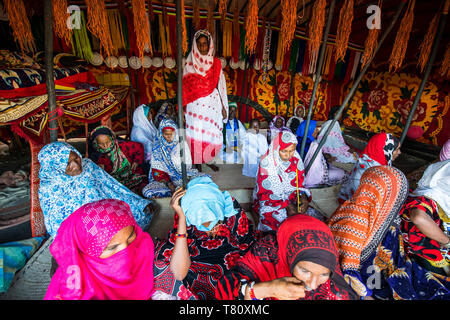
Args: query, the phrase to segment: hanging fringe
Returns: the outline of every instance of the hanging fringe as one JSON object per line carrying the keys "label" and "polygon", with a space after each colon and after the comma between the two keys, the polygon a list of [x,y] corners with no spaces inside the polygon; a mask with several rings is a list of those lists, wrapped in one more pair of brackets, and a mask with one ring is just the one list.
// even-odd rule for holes
{"label": "hanging fringe", "polygon": [[144,56],[144,52],[146,49],[150,51],[150,55],[153,55],[153,51],[150,38],[150,27],[148,19],[145,8],[145,0],[131,0],[133,15],[134,27],[136,35],[136,42],[138,50],[138,54],[142,62]]}
{"label": "hanging fringe", "polygon": [[311,21],[310,20],[308,31],[308,38],[309,36],[308,45],[308,49],[310,56],[310,62],[314,64],[316,63],[321,42],[322,38],[323,31],[325,24],[325,18],[326,0],[319,0],[314,3]]}
{"label": "hanging fringe", "polygon": [[80,11],[80,29],[74,29],[73,31],[72,44],[72,48],[73,54],[87,61],[91,61],[93,54],[92,50],[87,31],[85,17],[83,11]]}
{"label": "hanging fringe", "polygon": [[[361,69],[363,69],[368,62],[374,57],[375,50],[378,45],[378,38],[380,33],[380,29],[374,28],[369,30],[367,38],[366,37],[364,48],[365,46],[364,52],[361,58]],[[383,1],[379,0],[378,5],[380,9],[380,11],[382,10],[382,2]],[[380,12],[380,16],[381,16],[381,12]]]}
{"label": "hanging fringe", "polygon": [[182,51],[183,55],[185,55],[188,49],[187,32],[186,28],[185,13],[185,4],[184,0],[181,0],[181,5],[180,3],[181,11],[181,21],[182,39]]}
{"label": "hanging fringe", "polygon": [[420,53],[419,54],[418,65],[417,65],[421,72],[423,72],[426,66],[433,44],[436,33],[437,32],[440,15],[441,14],[437,14],[432,20],[426,33],[424,39],[419,48]]}
{"label": "hanging fringe", "polygon": [[262,78],[264,83],[266,82],[268,71],[268,65],[270,53],[272,31],[270,27],[270,23],[268,21],[267,26],[263,26],[265,27],[265,32],[263,48],[263,53],[262,66],[263,74]]}
{"label": "hanging fringe", "polygon": [[291,46],[295,33],[297,21],[297,8],[298,0],[281,0],[281,13],[282,17],[281,28],[280,37],[281,35],[281,43],[282,49],[281,54],[283,55],[288,51]]}
{"label": "hanging fringe", "polygon": [[345,56],[347,50],[349,37],[351,32],[351,28],[353,17],[354,0],[346,0],[343,5],[340,11],[339,21],[338,26],[336,38],[336,48],[335,61],[337,62],[343,60]]}
{"label": "hanging fringe", "polygon": [[32,32],[30,22],[28,18],[23,0],[4,0],[3,3],[9,18],[9,23],[12,29],[14,38],[19,45],[22,52],[35,52],[36,50],[35,41]]}
{"label": "hanging fringe", "polygon": [[108,9],[107,12],[108,19],[108,23],[110,28],[113,46],[117,49],[125,49],[126,47],[124,36],[124,32],[122,24],[121,16],[118,9]]}
{"label": "hanging fringe", "polygon": [[415,0],[410,0],[407,10],[403,18],[400,23],[400,26],[395,39],[393,49],[390,56],[389,61],[389,72],[393,71],[396,72],[401,66],[403,62],[405,56],[414,18],[414,14]]}
{"label": "hanging fringe", "polygon": [[108,23],[106,8],[105,4],[103,0],[85,0],[87,7],[87,14],[88,18],[87,27],[88,29],[99,41],[104,54],[104,56],[108,56],[117,55],[117,49],[112,45],[111,35]]}
{"label": "hanging fringe", "polygon": [[195,29],[195,30],[199,30],[200,26],[200,11],[199,0],[193,0],[193,5],[192,3],[193,9],[193,22]]}
{"label": "hanging fringe", "polygon": [[258,31],[258,0],[249,0],[248,9],[247,15],[245,23],[246,32],[245,41],[245,45],[247,54],[251,55],[251,54],[255,53],[257,43]]}
{"label": "hanging fringe", "polygon": [[72,32],[68,25],[67,25],[70,15],[67,11],[67,0],[53,0],[52,3],[53,18],[53,22],[54,32],[57,37],[65,41],[66,45],[70,44]]}
{"label": "hanging fringe", "polygon": [[448,43],[446,47],[446,50],[444,56],[439,72],[440,76],[444,77],[445,79],[449,79],[450,77],[450,43]]}

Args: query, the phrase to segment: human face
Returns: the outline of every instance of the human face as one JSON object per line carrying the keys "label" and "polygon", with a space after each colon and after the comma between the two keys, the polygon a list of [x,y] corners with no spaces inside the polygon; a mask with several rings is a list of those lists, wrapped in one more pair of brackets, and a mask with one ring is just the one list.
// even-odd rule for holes
{"label": "human face", "polygon": [[252,121],[250,124],[250,128],[248,129],[253,130],[257,133],[255,134],[258,134],[260,130],[260,126],[259,121]]}
{"label": "human face", "polygon": [[209,45],[208,40],[205,36],[201,36],[196,40],[197,46],[197,47],[201,55],[207,55],[207,54],[209,50]]}
{"label": "human face", "polygon": [[308,261],[300,261],[295,265],[293,272],[293,276],[305,284],[305,290],[314,290],[329,280],[331,273],[330,269],[318,264]]}
{"label": "human face", "polygon": [[400,149],[401,145],[399,144],[398,148],[394,151],[392,157],[392,161],[393,161],[401,154],[401,150]]}
{"label": "human face", "polygon": [[233,120],[236,116],[236,108],[232,107],[229,110],[229,120]]}
{"label": "human face", "polygon": [[96,142],[100,149],[101,148],[103,150],[107,150],[111,147],[112,143],[112,141],[110,137],[108,135],[100,134],[100,135],[96,137]]}
{"label": "human face", "polygon": [[277,128],[281,128],[283,125],[283,120],[281,118],[277,118],[276,122],[275,123],[275,127]]}
{"label": "human face", "polygon": [[171,129],[164,129],[162,133],[163,136],[166,141],[170,143],[173,141],[175,135],[175,131]]}
{"label": "human face", "polygon": [[71,151],[69,155],[68,163],[66,167],[65,173],[70,176],[76,176],[80,174],[81,174],[82,170],[81,159],[79,155],[72,151]]}
{"label": "human face", "polygon": [[297,108],[296,116],[299,117],[303,118],[304,116],[304,109],[302,108]]}
{"label": "human face", "polygon": [[291,159],[295,152],[296,148],[296,144],[293,144],[288,147],[279,151],[279,155],[282,161],[288,161]]}
{"label": "human face", "polygon": [[122,229],[114,235],[100,256],[101,259],[105,259],[126,248],[136,239],[136,233],[134,227],[130,225]]}

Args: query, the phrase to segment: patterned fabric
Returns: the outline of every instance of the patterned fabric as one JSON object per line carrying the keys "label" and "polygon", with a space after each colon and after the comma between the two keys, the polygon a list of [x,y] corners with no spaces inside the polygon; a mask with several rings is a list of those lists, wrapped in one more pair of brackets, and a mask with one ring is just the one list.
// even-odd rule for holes
{"label": "patterned fabric", "polygon": [[444,161],[450,159],[450,139],[442,146],[439,156],[440,161]]}
{"label": "patterned fabric", "polygon": [[[157,135],[153,143],[152,152],[152,157],[150,165],[149,178],[149,182],[142,191],[144,196],[148,198],[167,197],[171,195],[171,190],[167,187],[165,182],[170,181],[177,187],[182,185],[181,159],[180,154],[180,148],[177,124],[169,119],[164,119],[160,124]],[[204,174],[199,173],[197,169],[192,168],[192,162],[187,143],[185,143],[185,160],[187,175],[190,178]],[[170,127],[175,131],[175,136],[170,144],[163,136],[163,128]]]}
{"label": "patterned fabric", "polygon": [[406,254],[411,257],[417,256],[426,260],[428,264],[435,268],[442,268],[450,264],[450,250],[445,248],[441,248],[440,243],[426,236],[422,232],[410,219],[412,210],[419,209],[427,214],[445,234],[449,233],[448,229],[449,224],[444,222],[439,215],[439,207],[436,202],[429,198],[422,196],[409,196],[400,213],[402,219],[401,228],[402,236],[404,241]]}
{"label": "patterned fabric", "polygon": [[[144,159],[143,146],[134,142],[128,142],[120,144],[114,132],[109,128],[105,126],[99,126],[91,132],[89,139],[89,144],[91,147],[90,158],[94,160],[97,164],[104,164],[106,159],[106,164],[110,163],[113,165],[105,169],[110,175],[130,189],[133,190],[141,184],[146,182],[146,176],[145,176],[142,168],[133,170],[131,166],[135,162],[142,165]],[[100,135],[104,135],[108,136],[111,142],[111,147],[105,150],[98,145],[96,138]],[[105,159],[100,159],[101,155],[103,155]],[[124,151],[126,147],[128,150]]]}
{"label": "patterned fabric", "polygon": [[337,249],[332,234],[326,224],[312,217],[304,215],[295,215],[285,220],[280,226],[276,234],[268,234],[256,242],[248,252],[237,261],[236,267],[219,280],[216,290],[216,298],[228,300],[235,299],[244,299],[240,289],[242,283],[257,282],[264,282],[283,277],[292,277],[294,268],[297,263],[303,261],[309,261],[325,267],[332,271],[330,279],[315,290],[307,291],[304,300],[344,300],[353,299],[357,297],[344,280],[339,266]]}
{"label": "patterned fabric", "polygon": [[330,218],[328,223],[333,234],[339,251],[341,266],[343,270],[352,270],[357,271],[362,263],[374,252],[383,239],[390,225],[398,224],[398,214],[407,196],[408,188],[408,184],[405,175],[399,170],[389,166],[376,166],[365,171],[361,178],[361,182],[353,197],[342,204]]}
{"label": "patterned fabric", "polygon": [[149,120],[145,113],[144,108],[148,106],[142,105],[137,107],[133,114],[133,126],[131,131],[130,140],[141,143],[143,145],[145,154],[145,160],[150,162],[153,145],[153,142],[156,137],[157,133],[157,129],[152,120]]}
{"label": "patterned fabric", "polygon": [[154,123],[157,129],[159,126],[162,120],[166,119],[174,121],[176,123],[177,123],[177,119],[176,116],[172,115],[171,116],[168,112],[169,107],[175,108],[173,105],[167,102],[163,103],[158,111],[158,113],[156,114]]}
{"label": "patterned fabric", "polygon": [[[355,163],[356,161],[355,155],[349,151],[350,147],[346,144],[342,135],[342,131],[339,122],[335,122],[334,126],[329,133],[325,142],[322,148],[322,152],[330,154],[335,157],[337,162],[346,163]],[[329,120],[322,124],[321,129],[318,135],[317,140],[320,144],[321,139],[322,140],[327,129],[331,124],[332,120]]]}
{"label": "patterned fabric", "polygon": [[[297,142],[296,136],[289,131],[284,131],[275,137],[269,147],[268,153],[261,158],[256,184],[253,194],[254,204],[254,210],[259,213],[260,219],[258,229],[262,231],[276,230],[282,221],[286,219],[287,215],[286,208],[288,204],[297,202],[297,197],[305,193],[309,199],[311,194],[309,190],[303,187],[304,175],[304,165],[297,152],[295,152],[292,158],[286,162],[282,161],[278,152]],[[300,195],[296,194],[300,191]]]}
{"label": "patterned fabric", "polygon": [[66,174],[65,171],[71,150],[81,158],[81,154],[74,148],[70,145],[64,142],[53,142],[43,147],[39,153],[38,157],[40,165],[39,176],[40,180],[39,197],[40,204],[44,215],[44,220],[47,231],[53,238],[57,233],[58,229],[61,224],[67,217],[84,204],[104,199],[117,199],[126,202],[130,207],[134,217],[140,227],[145,229],[149,226],[152,216],[143,211],[152,201],[142,198],[135,194],[108,174],[89,159],[82,159],[82,174],[72,177]]}
{"label": "patterned fabric", "polygon": [[390,134],[384,133],[380,133],[373,136],[368,142],[365,148],[355,164],[347,181],[342,185],[339,197],[340,203],[352,197],[359,185],[361,177],[368,168],[375,166],[392,165],[392,159],[393,153],[397,148],[399,144],[399,140]]}
{"label": "patterned fabric", "polygon": [[[136,223],[128,205],[123,201],[111,199],[106,199],[84,205],[68,217],[62,224],[59,232],[49,249],[58,264],[58,268],[52,278],[44,300],[148,300],[153,292],[153,257],[154,247],[153,242],[149,234],[144,232]],[[112,239],[119,231],[128,226],[132,226],[134,230],[127,247],[106,258],[100,258],[101,255]]]}
{"label": "patterned fabric", "polygon": [[403,240],[399,228],[391,226],[385,236],[382,242],[375,252],[362,264],[358,272],[344,271],[344,277],[358,294],[362,296],[371,296],[376,299],[387,300],[450,300],[450,278],[445,276],[428,271],[413,260],[405,253]]}
{"label": "patterned fabric", "polygon": [[205,232],[199,231],[193,224],[187,228],[187,240],[191,263],[187,275],[183,281],[176,280],[169,266],[176,239],[178,220],[178,215],[175,214],[174,227],[169,233],[167,239],[156,244],[154,272],[155,278],[154,284],[155,290],[159,290],[183,300],[192,299],[210,300],[215,298],[214,294],[217,281],[223,276],[225,272],[233,267],[240,256],[245,254],[255,241],[256,236],[251,223],[237,201],[233,200],[234,210],[239,212],[232,216],[224,218],[222,222],[216,225],[217,234],[213,238]]}

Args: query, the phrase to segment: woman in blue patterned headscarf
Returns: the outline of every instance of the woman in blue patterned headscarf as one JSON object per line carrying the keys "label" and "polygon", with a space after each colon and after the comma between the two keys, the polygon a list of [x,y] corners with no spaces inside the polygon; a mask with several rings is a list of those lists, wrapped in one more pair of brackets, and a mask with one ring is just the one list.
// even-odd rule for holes
{"label": "woman in blue patterned headscarf", "polygon": [[49,234],[54,237],[61,223],[72,213],[84,204],[104,199],[117,199],[126,202],[130,207],[134,217],[141,228],[145,230],[150,224],[152,216],[152,201],[141,197],[135,194],[108,174],[90,159],[83,159],[80,153],[72,146],[64,142],[53,142],[43,147],[39,153],[38,158],[40,164],[39,179],[40,177],[39,200],[44,216],[45,225]]}

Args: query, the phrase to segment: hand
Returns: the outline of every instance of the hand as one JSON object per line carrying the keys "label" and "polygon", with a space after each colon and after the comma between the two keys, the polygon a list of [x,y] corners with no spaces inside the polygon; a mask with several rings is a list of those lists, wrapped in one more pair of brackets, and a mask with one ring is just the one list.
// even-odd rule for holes
{"label": "hand", "polygon": [[305,298],[305,291],[303,283],[295,277],[283,277],[270,281],[270,291],[272,292],[271,296],[280,300],[296,300],[300,298]]}
{"label": "hand", "polygon": [[308,199],[305,194],[302,194],[301,198],[300,196],[300,200],[299,213],[306,213],[307,210],[309,206],[309,202]]}
{"label": "hand", "polygon": [[222,113],[223,119],[224,121],[227,117],[227,112],[225,108],[223,106],[222,108]]}
{"label": "hand", "polygon": [[172,196],[170,203],[170,205],[178,215],[180,218],[184,218],[185,216],[180,204],[180,199],[186,194],[186,190],[182,190],[184,189],[180,187],[181,188],[176,189],[176,190]]}
{"label": "hand", "polygon": [[134,171],[135,171],[139,164],[135,162],[133,162],[131,166],[131,170]]}

